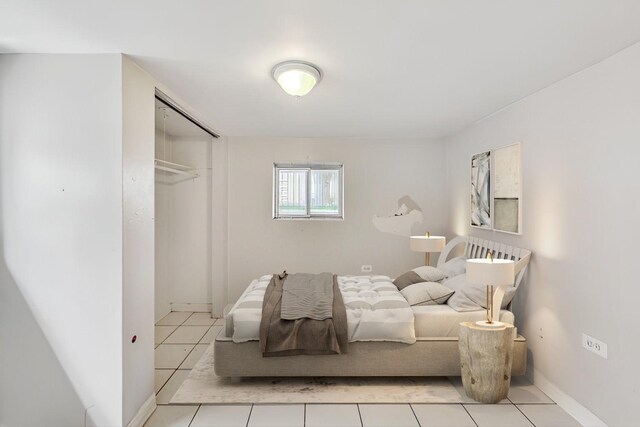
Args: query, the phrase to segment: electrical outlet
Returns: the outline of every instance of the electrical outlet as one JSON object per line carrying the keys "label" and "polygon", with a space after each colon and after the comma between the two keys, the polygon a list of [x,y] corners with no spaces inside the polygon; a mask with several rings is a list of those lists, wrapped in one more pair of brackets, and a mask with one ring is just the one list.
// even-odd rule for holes
{"label": "electrical outlet", "polygon": [[361,272],[368,273],[372,272],[372,265],[362,265],[361,268]]}
{"label": "electrical outlet", "polygon": [[607,359],[607,344],[592,337],[584,333],[582,335],[582,344],[584,348],[606,359]]}

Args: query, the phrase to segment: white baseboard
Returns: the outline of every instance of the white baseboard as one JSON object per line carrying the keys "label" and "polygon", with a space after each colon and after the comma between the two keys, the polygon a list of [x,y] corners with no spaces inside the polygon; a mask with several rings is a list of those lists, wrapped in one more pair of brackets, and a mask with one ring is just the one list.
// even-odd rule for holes
{"label": "white baseboard", "polygon": [[532,375],[528,375],[530,380],[534,384],[555,402],[559,406],[576,419],[582,426],[589,427],[607,427],[607,424],[586,408],[570,396],[565,393],[556,386],[538,371],[534,369]]}
{"label": "white baseboard", "polygon": [[171,311],[186,312],[212,312],[212,303],[171,303]]}
{"label": "white baseboard", "polygon": [[154,392],[147,400],[139,410],[131,421],[127,425],[127,427],[142,427],[156,409],[156,396]]}

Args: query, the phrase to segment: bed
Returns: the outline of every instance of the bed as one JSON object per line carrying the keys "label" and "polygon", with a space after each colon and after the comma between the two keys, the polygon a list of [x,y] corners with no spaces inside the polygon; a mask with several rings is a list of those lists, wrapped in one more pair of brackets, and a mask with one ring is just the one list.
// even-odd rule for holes
{"label": "bed", "polygon": [[[458,326],[460,322],[484,319],[484,311],[457,312],[447,305],[416,306],[410,307],[409,320],[405,308],[399,302],[395,305],[386,300],[394,300],[387,286],[385,276],[341,276],[341,290],[355,282],[360,286],[368,286],[381,295],[374,295],[372,301],[381,308],[376,316],[388,311],[383,319],[373,318],[361,323],[348,312],[350,341],[348,354],[339,355],[305,355],[282,357],[262,357],[258,337],[261,308],[260,290],[266,287],[265,283],[270,276],[263,276],[249,286],[225,318],[225,327],[214,342],[214,366],[217,376],[228,377],[372,376],[460,376],[460,367],[458,345]],[[483,239],[461,236],[449,242],[440,256],[437,267],[442,266],[450,256],[464,247],[462,254],[468,258],[485,257],[488,251],[493,251],[495,258],[513,259],[516,263],[516,288],[520,285],[531,255],[530,251]],[[521,375],[525,374],[527,349],[525,337],[518,335],[514,341],[512,375]],[[381,341],[376,339],[366,327],[377,321],[381,324],[390,323]],[[500,312],[500,320],[513,324],[514,318],[508,307]],[[413,338],[406,333],[408,327],[414,332]]]}

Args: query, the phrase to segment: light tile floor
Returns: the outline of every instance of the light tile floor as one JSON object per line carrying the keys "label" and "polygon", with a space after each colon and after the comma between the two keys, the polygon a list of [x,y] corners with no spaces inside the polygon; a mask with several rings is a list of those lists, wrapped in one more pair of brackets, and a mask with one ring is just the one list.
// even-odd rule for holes
{"label": "light tile floor", "polygon": [[[223,319],[213,319],[206,313],[172,312],[156,324],[156,396],[158,407],[144,427],[355,427],[400,427],[404,426],[421,427],[482,427],[486,426],[567,427],[579,426],[578,422],[558,406],[539,389],[522,377],[513,378],[508,398],[497,405],[483,405],[469,399],[460,404],[313,404],[245,405],[167,405],[207,347],[222,329]],[[463,388],[459,377],[451,377],[450,381],[458,388]]]}

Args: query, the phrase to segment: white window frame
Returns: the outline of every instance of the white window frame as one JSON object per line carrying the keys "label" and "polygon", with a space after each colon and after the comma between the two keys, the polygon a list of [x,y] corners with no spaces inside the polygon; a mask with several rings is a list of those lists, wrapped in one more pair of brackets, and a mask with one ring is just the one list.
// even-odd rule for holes
{"label": "white window frame", "polygon": [[[294,164],[290,163],[274,163],[273,172],[272,211],[272,219],[277,220],[344,220],[344,169],[343,164],[339,163]],[[306,188],[306,213],[303,215],[282,215],[278,212],[279,200],[279,170],[303,170],[307,171]],[[337,214],[311,214],[311,172],[318,170],[337,170],[339,174],[339,208]]]}

